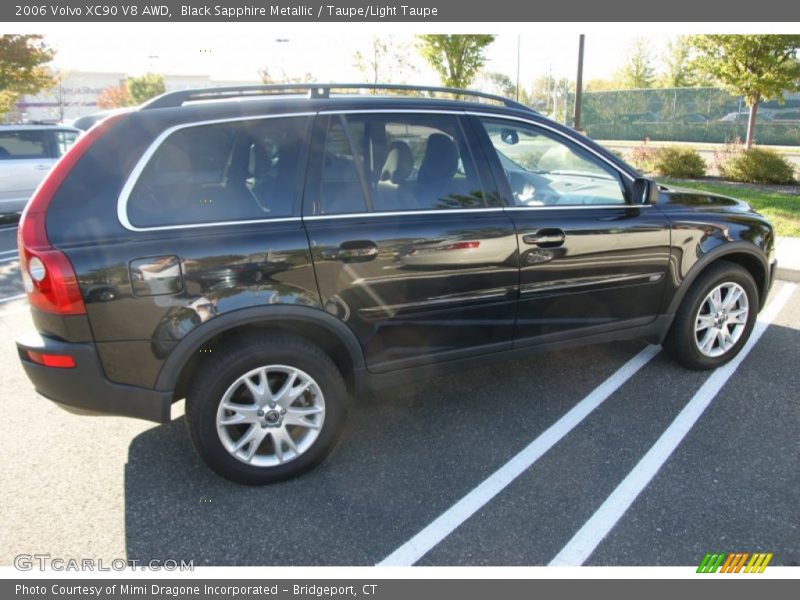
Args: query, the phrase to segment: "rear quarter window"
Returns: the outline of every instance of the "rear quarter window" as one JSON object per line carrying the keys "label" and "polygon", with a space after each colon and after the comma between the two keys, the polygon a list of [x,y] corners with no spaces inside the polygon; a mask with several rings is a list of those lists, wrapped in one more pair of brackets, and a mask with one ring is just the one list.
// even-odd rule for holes
{"label": "rear quarter window", "polygon": [[190,126],[179,128],[164,139],[142,169],[127,200],[126,213],[131,226],[142,228],[238,221],[257,220],[295,216],[298,212],[299,177],[303,149],[309,121],[308,117],[283,117]]}

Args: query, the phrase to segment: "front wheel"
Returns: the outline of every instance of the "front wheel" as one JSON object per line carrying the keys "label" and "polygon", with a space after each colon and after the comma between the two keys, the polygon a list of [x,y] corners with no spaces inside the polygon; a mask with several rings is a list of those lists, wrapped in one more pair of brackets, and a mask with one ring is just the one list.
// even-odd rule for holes
{"label": "front wheel", "polygon": [[674,358],[689,368],[697,370],[713,369],[728,362],[738,354],[751,334],[756,319],[759,302],[757,287],[750,273],[738,264],[720,262],[712,266],[698,277],[685,296],[665,341],[665,347]]}
{"label": "front wheel", "polygon": [[299,475],[322,461],[335,444],[344,422],[346,389],[341,375],[329,357],[318,347],[295,336],[266,334],[262,337],[253,337],[233,341],[213,352],[213,362],[206,361],[187,393],[186,420],[192,441],[199,454],[214,471],[230,480],[251,485],[270,483]]}

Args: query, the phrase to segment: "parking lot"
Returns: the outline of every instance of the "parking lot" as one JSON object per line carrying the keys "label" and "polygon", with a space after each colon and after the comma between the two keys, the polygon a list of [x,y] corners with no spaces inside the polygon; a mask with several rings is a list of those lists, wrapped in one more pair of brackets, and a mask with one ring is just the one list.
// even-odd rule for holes
{"label": "parking lot", "polygon": [[715,374],[685,371],[657,350],[635,341],[536,355],[428,381],[417,381],[355,402],[340,444],[322,466],[297,480],[261,488],[240,487],[217,477],[193,453],[178,404],[174,421],[164,426],[122,418],[73,416],[35,394],[18,361],[13,339],[32,326],[22,291],[14,249],[15,227],[7,223],[0,231],[0,386],[5,426],[0,441],[0,564],[9,565],[21,553],[69,557],[194,560],[196,565],[368,565],[377,563],[435,565],[541,565],[574,563],[582,554],[589,565],[697,565],[706,552],[773,552],[772,565],[800,565],[800,401],[800,289],[780,281],[774,286],[759,341],[739,364]]}

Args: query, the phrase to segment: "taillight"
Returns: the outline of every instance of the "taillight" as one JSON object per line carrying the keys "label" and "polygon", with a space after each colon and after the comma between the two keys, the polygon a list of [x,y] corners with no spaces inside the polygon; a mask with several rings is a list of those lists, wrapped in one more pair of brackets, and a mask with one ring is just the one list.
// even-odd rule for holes
{"label": "taillight", "polygon": [[123,115],[115,115],[104,120],[84,134],[57,163],[36,190],[22,214],[18,229],[18,243],[21,273],[30,304],[42,311],[64,315],[86,314],[85,308],[73,267],[65,255],[51,245],[47,236],[45,222],[47,210],[53,198],[69,173],[92,144],[103,135],[108,128]]}
{"label": "taillight", "polygon": [[76,365],[74,358],[68,355],[63,355],[42,353],[30,350],[26,350],[27,356],[32,362],[48,367],[59,368],[74,368]]}

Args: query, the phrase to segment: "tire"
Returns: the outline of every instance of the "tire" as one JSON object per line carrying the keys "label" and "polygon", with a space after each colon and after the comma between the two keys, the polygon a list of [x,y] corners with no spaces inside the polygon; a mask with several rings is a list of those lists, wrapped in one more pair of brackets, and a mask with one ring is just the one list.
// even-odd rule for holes
{"label": "tire", "polygon": [[195,450],[210,468],[223,477],[235,482],[250,485],[261,485],[296,477],[320,463],[333,448],[342,430],[346,412],[347,391],[342,375],[329,357],[317,346],[293,335],[263,333],[230,339],[215,350],[213,361],[207,360],[199,366],[187,392],[186,407],[186,423]]}
{"label": "tire", "polygon": [[[721,261],[713,264],[700,274],[687,293],[681,304],[663,346],[676,361],[693,370],[706,370],[716,368],[730,361],[739,353],[749,337],[755,324],[759,303],[759,294],[753,277],[747,270],[737,264]],[[711,296],[718,289],[719,296]],[[746,314],[741,312],[746,304]]]}

